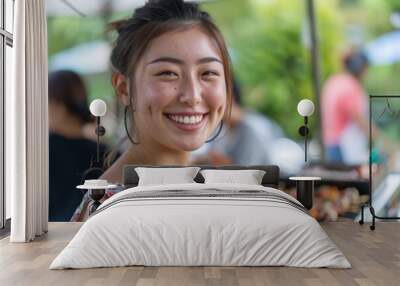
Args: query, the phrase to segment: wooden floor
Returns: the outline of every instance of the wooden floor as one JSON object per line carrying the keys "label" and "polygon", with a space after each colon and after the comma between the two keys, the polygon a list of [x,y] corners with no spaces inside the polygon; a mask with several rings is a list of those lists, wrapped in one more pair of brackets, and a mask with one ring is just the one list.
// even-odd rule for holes
{"label": "wooden floor", "polygon": [[11,244],[7,238],[0,241],[0,286],[35,285],[71,286],[80,285],[132,285],[143,286],[164,285],[168,286],[191,285],[225,285],[229,286],[240,285],[252,286],[271,285],[376,285],[388,286],[393,285],[400,285],[400,222],[378,222],[376,231],[370,231],[367,224],[362,226],[350,221],[323,223],[323,227],[349,260],[354,268],[348,270],[330,269],[314,269],[279,267],[131,267],[76,270],[48,270],[49,264],[73,236],[82,224],[76,223],[50,223],[48,234],[29,244]]}

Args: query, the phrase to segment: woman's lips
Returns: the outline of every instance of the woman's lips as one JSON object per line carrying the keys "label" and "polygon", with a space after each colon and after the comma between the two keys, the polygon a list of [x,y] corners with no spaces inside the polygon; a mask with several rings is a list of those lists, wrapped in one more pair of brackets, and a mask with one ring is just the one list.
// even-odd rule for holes
{"label": "woman's lips", "polygon": [[203,127],[206,122],[208,117],[208,113],[198,114],[200,113],[192,113],[190,114],[164,114],[173,125],[179,129],[185,131],[194,131],[199,129]]}

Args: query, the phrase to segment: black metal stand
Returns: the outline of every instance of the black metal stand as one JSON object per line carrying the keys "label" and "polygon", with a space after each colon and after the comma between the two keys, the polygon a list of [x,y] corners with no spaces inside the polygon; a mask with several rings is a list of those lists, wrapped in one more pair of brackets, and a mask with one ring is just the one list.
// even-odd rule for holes
{"label": "black metal stand", "polygon": [[100,200],[102,199],[105,194],[105,189],[89,189],[89,195],[93,201],[93,202],[89,210],[89,216],[97,210],[97,209],[101,204]]}
{"label": "black metal stand", "polygon": [[313,207],[314,199],[314,195],[315,181],[317,180],[321,180],[321,178],[319,177],[289,177],[289,180],[296,181],[296,197],[299,202],[302,203],[303,206],[309,210]]}
{"label": "black metal stand", "polygon": [[306,116],[304,116],[304,125],[301,126],[298,130],[299,134],[304,137],[304,142],[305,158],[305,162],[307,162],[308,146],[308,140],[309,130],[307,125],[308,123],[308,117]]}
{"label": "black metal stand", "polygon": [[385,217],[377,216],[375,212],[375,210],[372,204],[372,100],[375,98],[385,99],[392,98],[400,98],[400,96],[392,95],[386,95],[378,96],[370,95],[369,100],[369,199],[368,203],[365,204],[361,206],[361,219],[359,220],[359,224],[362,225],[364,224],[364,209],[367,205],[369,208],[370,212],[372,216],[372,225],[370,225],[370,230],[375,230],[375,225],[376,219],[387,220],[400,220],[400,217]]}
{"label": "black metal stand", "polygon": [[[85,171],[82,177],[82,184],[84,184],[85,180],[90,179],[96,179],[100,177],[104,172],[100,162],[100,137],[105,134],[105,129],[100,123],[100,117],[97,115],[96,120],[97,125],[95,132],[97,136],[97,144],[96,161],[89,169]],[[88,189],[89,197],[93,200],[89,209],[89,216],[96,211],[96,210],[101,204],[100,200],[102,199],[105,194],[105,189]]]}
{"label": "black metal stand", "polygon": [[304,206],[306,208],[309,210],[313,207],[314,189],[314,181],[302,181],[298,180],[300,181],[296,181],[296,192],[297,200],[301,202]]}
{"label": "black metal stand", "polygon": [[372,216],[372,224],[370,225],[370,229],[375,231],[375,227],[376,223],[375,224],[376,219],[387,220],[400,220],[400,217],[386,217],[378,216],[376,215],[374,207],[372,206],[372,202],[371,202],[363,205],[362,204],[361,211],[361,219],[359,220],[359,224],[362,225],[364,224],[364,208],[368,206],[371,214]]}
{"label": "black metal stand", "polygon": [[307,160],[308,146],[307,142],[309,131],[307,126],[308,122],[308,117],[306,116],[305,115],[304,119],[306,131],[305,134],[305,143],[304,141],[305,147],[304,145],[305,149],[305,162],[307,162]]}

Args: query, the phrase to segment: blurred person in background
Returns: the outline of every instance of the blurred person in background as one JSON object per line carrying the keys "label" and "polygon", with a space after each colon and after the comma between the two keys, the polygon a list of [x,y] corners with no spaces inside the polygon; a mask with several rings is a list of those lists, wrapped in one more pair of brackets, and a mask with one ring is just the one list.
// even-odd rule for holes
{"label": "blurred person in background", "polygon": [[[94,118],[90,113],[88,106],[88,97],[86,88],[83,80],[79,75],[74,72],[66,70],[62,70],[50,73],[48,82],[49,90],[49,221],[69,221],[82,199],[84,193],[74,188],[81,183],[83,174],[92,164],[96,159],[97,146],[96,142],[86,138],[84,128],[88,124],[93,124]],[[100,145],[100,158],[103,158],[106,149],[105,145]]]}
{"label": "blurred person in background", "polygon": [[368,142],[369,126],[367,113],[368,105],[368,98],[362,86],[362,79],[368,68],[368,60],[365,54],[361,51],[350,51],[343,58],[344,72],[331,76],[325,83],[322,90],[321,103],[322,128],[323,140],[326,151],[326,160],[332,163],[342,163],[352,165],[367,163],[368,157]]}

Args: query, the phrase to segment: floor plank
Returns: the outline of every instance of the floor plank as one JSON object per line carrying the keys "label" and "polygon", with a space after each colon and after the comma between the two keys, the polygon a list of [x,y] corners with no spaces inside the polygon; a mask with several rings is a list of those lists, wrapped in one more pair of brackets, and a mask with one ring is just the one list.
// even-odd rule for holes
{"label": "floor plank", "polygon": [[86,285],[125,285],[148,286],[178,286],[182,285],[205,286],[225,285],[230,286],[302,285],[306,286],[323,285],[386,286],[399,285],[397,278],[400,271],[400,222],[378,222],[376,231],[370,231],[367,225],[361,226],[351,221],[341,221],[321,224],[329,236],[343,252],[352,264],[353,269],[316,269],[281,267],[129,267],[108,268],[77,270],[65,270],[49,271],[48,267],[57,254],[61,251],[80,228],[81,223],[49,223],[49,233],[31,243],[9,243],[8,238],[0,240],[0,285],[4,286],[31,285],[54,285],[59,286]]}

